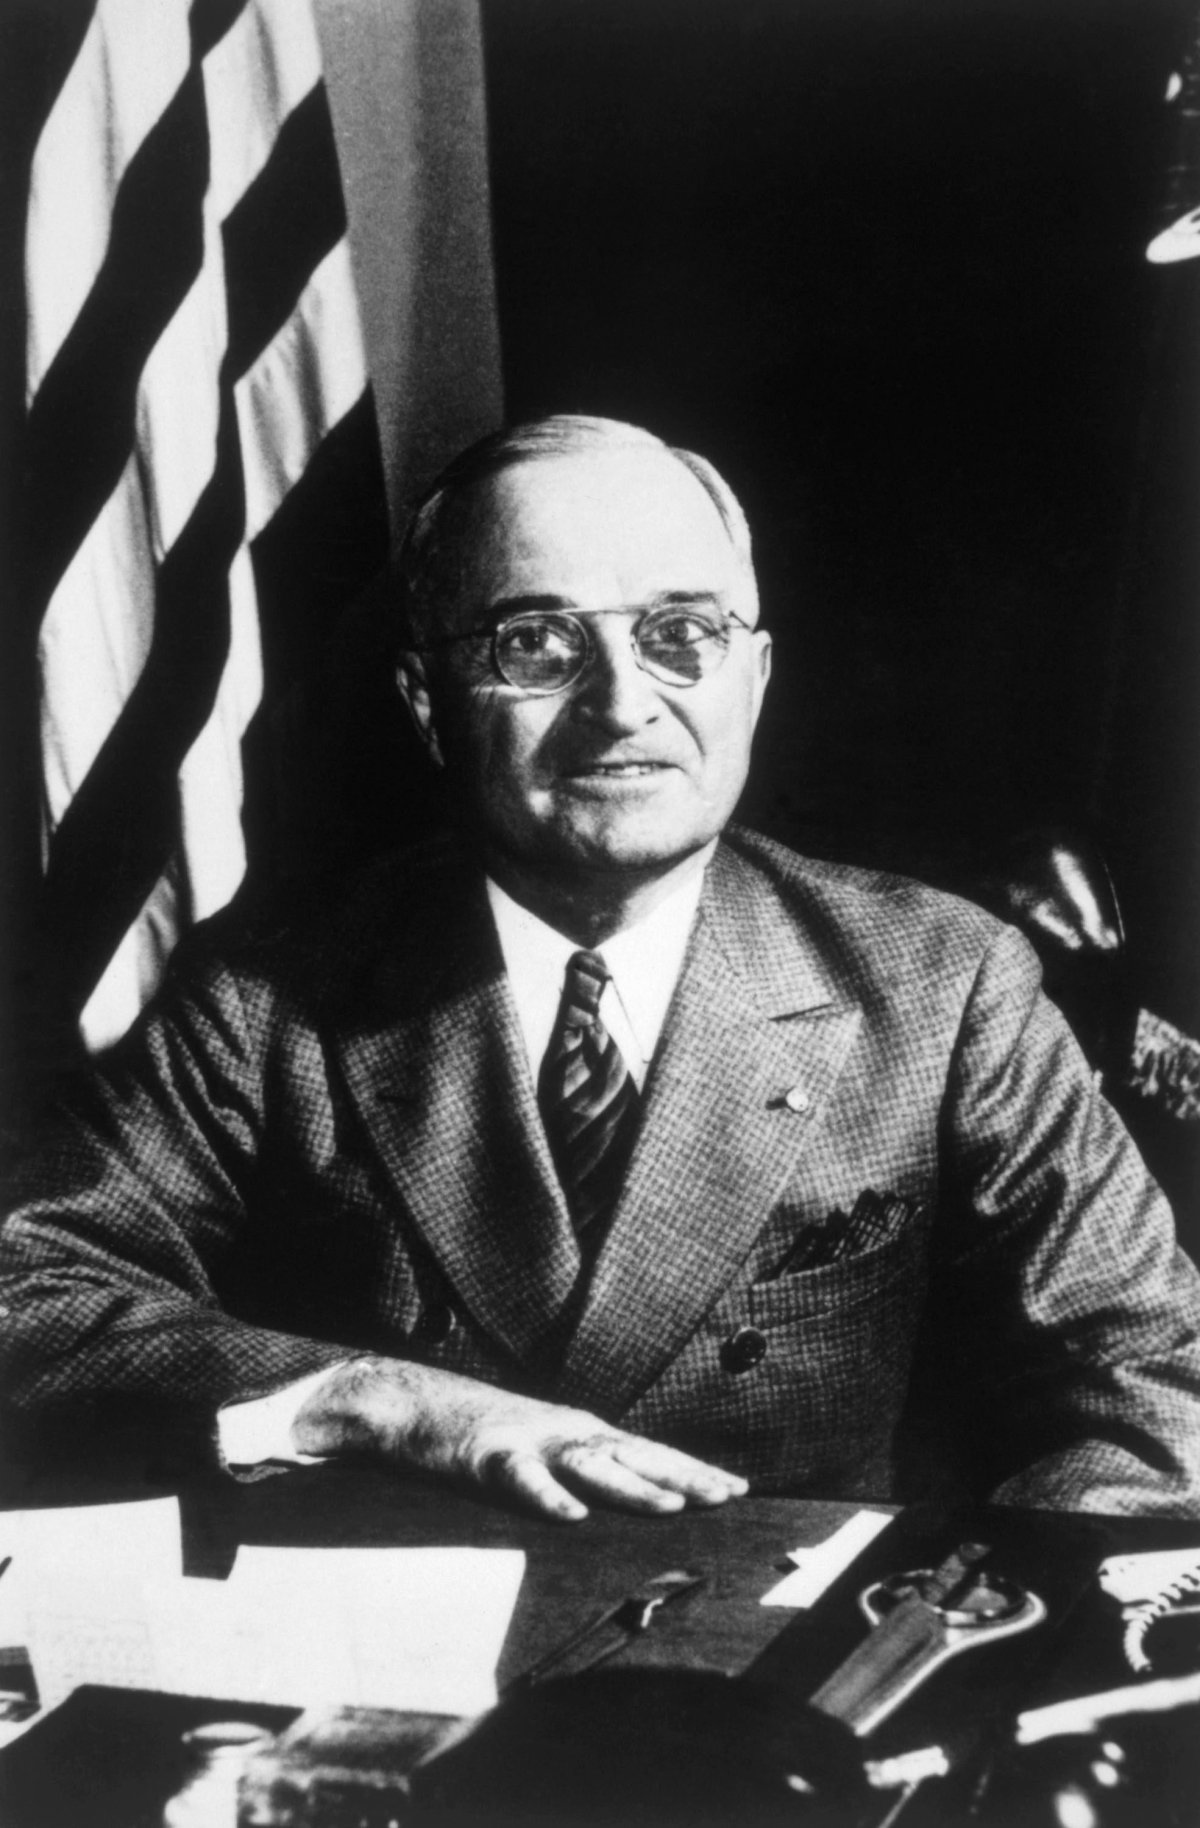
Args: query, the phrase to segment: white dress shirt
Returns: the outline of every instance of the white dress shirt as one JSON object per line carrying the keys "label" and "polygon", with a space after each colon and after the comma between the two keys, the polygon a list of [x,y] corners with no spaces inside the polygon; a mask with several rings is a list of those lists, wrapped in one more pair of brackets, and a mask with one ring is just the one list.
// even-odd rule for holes
{"label": "white dress shirt", "polygon": [[[611,974],[600,1001],[599,1017],[619,1048],[639,1091],[643,1088],[681,968],[701,892],[706,851],[696,866],[649,915],[592,949],[602,957]],[[521,906],[489,878],[487,892],[535,1087],[557,1018],[569,959],[582,948]]]}
{"label": "white dress shirt", "polygon": [[[695,857],[694,865],[650,913],[594,948],[612,973],[600,1000],[599,1017],[620,1050],[640,1092],[644,1086],[682,966],[713,844]],[[582,948],[521,906],[489,878],[486,890],[535,1087],[557,1018],[569,959]],[[255,1466],[269,1460],[305,1464],[313,1457],[298,1454],[291,1444],[291,1424],[306,1398],[337,1367],[329,1365],[267,1396],[226,1407],[217,1415],[220,1453],[227,1466]]]}

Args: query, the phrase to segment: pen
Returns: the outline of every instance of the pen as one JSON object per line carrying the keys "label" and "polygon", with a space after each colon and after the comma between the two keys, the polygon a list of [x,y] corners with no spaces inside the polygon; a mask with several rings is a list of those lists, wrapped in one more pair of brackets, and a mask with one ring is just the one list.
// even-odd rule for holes
{"label": "pen", "polygon": [[583,1652],[576,1662],[578,1668],[590,1667],[621,1650],[641,1632],[647,1629],[661,1606],[705,1584],[706,1576],[692,1571],[675,1570],[654,1578],[588,1622],[537,1662],[523,1671],[507,1685],[506,1693],[531,1687],[572,1659],[572,1653]]}

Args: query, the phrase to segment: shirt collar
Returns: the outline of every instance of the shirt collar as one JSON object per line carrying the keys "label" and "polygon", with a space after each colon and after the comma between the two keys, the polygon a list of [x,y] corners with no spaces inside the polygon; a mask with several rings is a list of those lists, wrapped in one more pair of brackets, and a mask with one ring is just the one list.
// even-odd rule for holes
{"label": "shirt collar", "polygon": [[[628,926],[596,948],[613,976],[605,998],[615,994],[643,1066],[649,1066],[678,980],[703,886],[705,868],[715,848],[715,841],[695,857],[695,865],[646,917]],[[520,905],[489,877],[487,894],[535,1078],[556,1017],[568,960],[581,947]]]}
{"label": "shirt collar", "polygon": [[597,948],[612,973],[613,985],[647,1066],[653,1056],[677,982],[702,890],[707,854],[695,871],[688,874],[648,916],[621,931]]}

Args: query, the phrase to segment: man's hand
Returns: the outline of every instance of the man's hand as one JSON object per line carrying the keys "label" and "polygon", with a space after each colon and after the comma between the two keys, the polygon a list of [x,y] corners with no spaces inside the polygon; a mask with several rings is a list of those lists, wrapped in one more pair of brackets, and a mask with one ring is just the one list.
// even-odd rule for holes
{"label": "man's hand", "polygon": [[296,1450],[309,1454],[371,1453],[458,1478],[522,1500],[549,1516],[573,1522],[588,1515],[584,1497],[638,1512],[663,1513],[682,1509],[686,1504],[717,1505],[748,1490],[746,1481],[673,1449],[610,1426],[589,1413],[517,1395],[447,1371],[383,1357],[369,1357],[339,1366],[305,1401],[292,1424]]}

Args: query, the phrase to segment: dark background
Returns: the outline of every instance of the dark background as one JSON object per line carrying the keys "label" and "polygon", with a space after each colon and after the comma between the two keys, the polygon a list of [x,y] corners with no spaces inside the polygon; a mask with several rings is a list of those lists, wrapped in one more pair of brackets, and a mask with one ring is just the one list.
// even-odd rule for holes
{"label": "dark background", "polygon": [[[1057,816],[1099,821],[1137,874],[1157,877],[1144,917],[1166,927],[1198,885],[1196,847],[1175,845],[1167,814],[1198,788],[1186,751],[1196,707],[1185,672],[1194,606],[1194,424],[1175,423],[1194,374],[1182,335],[1155,375],[1153,340],[1191,274],[1145,264],[1170,146],[1162,94],[1188,25],[1188,5],[833,0],[493,0],[485,6],[495,242],[508,413],[514,418],[563,406],[631,417],[714,457],[749,509],[779,666],[755,810],[792,839],[855,857]],[[1160,515],[1157,550],[1131,517],[1187,463],[1178,515]],[[1197,958],[1180,956],[1172,1001],[1196,1014]],[[1149,452],[1139,448],[1150,385],[1162,380]]]}
{"label": "dark background", "polygon": [[[629,417],[714,458],[742,497],[750,517],[777,663],[746,812],[778,837],[819,855],[883,863],[967,887],[1021,829],[1054,823],[1098,840],[1115,879],[1128,931],[1129,995],[1192,1034],[1200,1033],[1200,617],[1197,268],[1149,266],[1143,250],[1160,223],[1179,132],[1164,94],[1198,21],[1187,0],[569,0],[484,0],[497,290],[509,416],[572,408]],[[1142,1140],[1181,1206],[1197,1197],[1195,1130],[1135,1109]]]}

